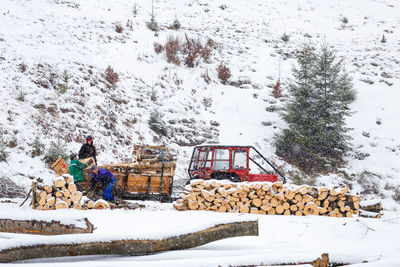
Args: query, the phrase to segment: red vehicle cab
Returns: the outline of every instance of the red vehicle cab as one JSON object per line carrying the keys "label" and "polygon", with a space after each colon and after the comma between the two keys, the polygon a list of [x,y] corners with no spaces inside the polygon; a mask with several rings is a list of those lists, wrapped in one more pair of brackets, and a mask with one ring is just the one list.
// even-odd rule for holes
{"label": "red vehicle cab", "polygon": [[[190,179],[227,179],[234,182],[238,182],[247,181],[251,182],[258,181],[263,181],[276,182],[278,178],[276,174],[268,174],[268,171],[259,163],[254,158],[263,159],[273,170],[283,178],[283,182],[285,183],[286,179],[258,150],[251,146],[234,146],[212,145],[201,145],[194,148],[188,170]],[[250,162],[254,163],[259,168],[266,173],[256,174],[250,174]],[[249,156],[254,154],[254,157]]]}

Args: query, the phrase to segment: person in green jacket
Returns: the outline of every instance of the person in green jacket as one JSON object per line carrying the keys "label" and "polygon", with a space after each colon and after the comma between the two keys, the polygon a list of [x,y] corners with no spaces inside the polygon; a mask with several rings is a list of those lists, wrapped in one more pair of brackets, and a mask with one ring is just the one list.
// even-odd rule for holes
{"label": "person in green jacket", "polygon": [[73,152],[70,156],[70,160],[71,160],[69,168],[69,174],[73,176],[75,185],[77,186],[78,191],[82,191],[83,190],[82,186],[84,178],[83,170],[87,167],[93,162],[91,158],[87,163],[81,163],[78,158],[78,155],[74,153]]}

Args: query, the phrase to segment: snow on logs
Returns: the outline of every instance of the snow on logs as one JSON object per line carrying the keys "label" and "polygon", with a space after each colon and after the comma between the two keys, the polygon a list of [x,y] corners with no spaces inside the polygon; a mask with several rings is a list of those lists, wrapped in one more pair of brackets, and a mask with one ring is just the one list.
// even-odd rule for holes
{"label": "snow on logs", "polygon": [[39,185],[34,188],[33,204],[32,207],[38,210],[49,210],[66,209],[70,208],[82,210],[93,209],[109,209],[110,205],[105,201],[99,201],[101,200],[95,202],[89,199],[83,200],[82,197],[83,196],[82,192],[78,191],[72,177],[68,175],[64,175],[59,177],[53,181],[53,185]]}
{"label": "snow on logs", "polygon": [[277,215],[294,215],[298,216],[307,215],[318,215],[336,217],[351,217],[359,214],[360,200],[358,196],[348,194],[349,189],[346,187],[341,189],[337,188],[330,189],[323,187],[313,187],[306,185],[299,186],[293,185],[285,185],[281,182],[271,183],[267,182],[247,183],[232,183],[213,180],[204,181],[202,180],[193,180],[190,185],[186,186],[184,192],[178,200],[174,203],[174,207],[178,210],[204,210],[224,212],[232,212]]}

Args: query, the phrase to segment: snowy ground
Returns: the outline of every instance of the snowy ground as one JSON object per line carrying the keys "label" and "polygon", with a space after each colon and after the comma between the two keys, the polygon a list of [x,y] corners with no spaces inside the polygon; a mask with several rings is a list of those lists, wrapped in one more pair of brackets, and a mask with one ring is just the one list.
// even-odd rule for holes
{"label": "snowy ground", "polygon": [[[305,217],[285,216],[273,216],[233,214],[213,212],[179,212],[174,210],[171,204],[159,204],[152,202],[142,202],[147,208],[137,211],[123,211],[119,210],[107,211],[64,211],[64,217],[76,218],[86,217],[97,227],[93,234],[83,234],[64,236],[54,236],[40,237],[32,235],[1,233],[0,237],[1,243],[0,248],[11,247],[20,244],[32,244],[38,242],[52,243],[85,240],[112,240],[118,238],[161,238],[198,230],[204,227],[209,227],[224,222],[228,222],[248,220],[259,220],[259,237],[240,237],[217,241],[195,248],[182,251],[174,251],[145,256],[131,257],[114,255],[100,256],[71,257],[29,260],[19,263],[25,266],[75,266],[80,263],[89,266],[232,266],[309,262],[317,258],[323,253],[328,253],[332,262],[357,264],[366,261],[371,262],[360,266],[399,266],[400,262],[399,226],[400,218],[396,217],[384,219],[348,218],[333,218],[310,216]],[[31,210],[26,206],[21,209],[16,208],[16,204],[2,204],[2,217],[8,212],[24,213],[25,217],[37,217],[37,212]],[[42,214],[48,213],[48,219],[58,219],[63,217],[60,212],[49,211]]]}
{"label": "snowy ground", "polygon": [[[381,220],[354,219],[302,218],[275,216],[251,216],[260,219],[260,237],[223,240],[194,249],[142,257],[101,257],[64,260],[83,261],[88,265],[211,266],[267,263],[283,259],[302,258],[313,259],[323,252],[329,252],[335,261],[343,259],[355,263],[366,259],[377,260],[368,266],[398,266],[399,205],[392,197],[400,197],[400,104],[400,59],[399,2],[395,0],[359,0],[305,1],[255,0],[249,1],[155,0],[155,14],[161,30],[156,34],[145,27],[150,18],[151,0],[0,0],[0,129],[4,132],[5,149],[9,154],[6,162],[0,162],[0,177],[8,177],[28,191],[32,179],[39,177],[50,180],[53,175],[43,162],[43,156],[32,157],[33,140],[38,136],[47,151],[51,141],[62,140],[68,152],[77,152],[87,133],[94,135],[100,164],[131,160],[133,143],[165,144],[178,152],[176,184],[184,182],[192,145],[201,142],[219,142],[225,144],[246,144],[256,146],[285,173],[290,182],[302,175],[304,182],[327,186],[348,186],[364,200],[381,197],[386,212]],[[347,163],[339,173],[308,177],[275,156],[271,138],[286,125],[278,115],[286,98],[276,100],[270,93],[280,74],[284,94],[294,61],[293,56],[300,45],[310,40],[317,46],[325,42],[333,46],[351,74],[358,96],[351,109],[356,112],[348,120],[355,152],[345,157]],[[208,63],[201,60],[195,69],[168,63],[164,54],[156,54],[153,47],[155,42],[163,44],[169,36],[177,36],[183,41],[186,35],[204,42],[210,37],[217,44]],[[168,136],[159,136],[149,128],[148,120],[153,110],[159,111],[168,131]],[[222,61],[232,70],[231,85],[224,85],[219,82],[215,68]],[[109,64],[120,74],[120,80],[113,89],[104,79],[104,72]],[[182,25],[179,31],[169,29],[176,16]],[[183,217],[168,206],[160,208],[172,213],[172,218]],[[160,206],[146,208],[156,217]],[[115,31],[116,23],[124,27],[122,34]],[[131,11],[136,1],[138,13],[135,17]],[[217,215],[211,213],[199,213],[206,218]],[[285,33],[290,37],[286,43],[281,37]],[[106,221],[115,220],[111,212]],[[0,208],[7,208],[9,204],[0,203]],[[57,259],[47,263],[51,267]],[[19,208],[11,207],[10,213]]]}

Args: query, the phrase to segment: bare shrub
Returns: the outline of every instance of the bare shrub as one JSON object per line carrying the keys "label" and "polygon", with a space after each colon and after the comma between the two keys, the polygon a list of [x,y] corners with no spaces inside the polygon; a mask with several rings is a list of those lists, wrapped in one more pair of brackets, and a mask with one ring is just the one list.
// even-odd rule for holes
{"label": "bare shrub", "polygon": [[[214,48],[214,42],[210,39],[203,45],[199,39],[195,39],[189,38],[185,33],[185,41],[181,42],[177,37],[170,36],[164,46],[168,62],[178,65],[183,61],[186,66],[190,68],[193,68],[199,65],[201,58],[205,61],[208,62],[211,57],[212,52]],[[162,51],[162,45],[155,43],[154,45],[156,53],[160,53],[157,51]]]}
{"label": "bare shrub", "polygon": [[197,67],[197,63],[195,63],[195,59],[197,58],[197,54],[196,52],[192,52],[190,53],[186,56],[186,57],[184,62],[186,66],[189,66],[187,67],[191,68],[195,67],[195,64]]}
{"label": "bare shrub", "polygon": [[108,82],[114,86],[119,80],[119,76],[118,73],[115,72],[111,66],[108,66],[105,72],[105,78]]}
{"label": "bare shrub", "polygon": [[280,81],[278,78],[277,82],[274,87],[272,92],[274,97],[277,98],[283,97],[282,96],[282,89],[280,87]]}
{"label": "bare shrub", "polygon": [[201,56],[207,63],[208,61],[209,60],[211,56],[212,50],[210,47],[206,47],[202,49],[201,52]]}
{"label": "bare shrub", "polygon": [[158,54],[160,54],[163,50],[164,48],[160,43],[156,42],[154,44],[154,51]]}
{"label": "bare shrub", "polygon": [[23,73],[27,70],[27,65],[25,63],[21,63],[18,65],[18,69]]}
{"label": "bare shrub", "polygon": [[400,203],[400,186],[398,186],[394,191],[393,199],[397,202]]}
{"label": "bare shrub", "polygon": [[220,80],[222,84],[226,84],[227,80],[231,77],[231,73],[229,68],[225,65],[223,63],[219,63],[221,64],[217,67],[218,77]]}
{"label": "bare shrub", "polygon": [[174,63],[174,64],[178,65],[180,64],[180,60],[178,56],[178,53],[180,46],[178,37],[172,38],[174,37],[169,37],[165,46],[166,55],[167,57],[167,61],[170,63]]}
{"label": "bare shrub", "polygon": [[124,29],[120,24],[116,24],[115,27],[115,31],[118,33],[122,33]]}
{"label": "bare shrub", "polygon": [[201,75],[201,76],[208,85],[211,81],[211,78],[209,77],[208,70],[205,70],[207,71],[202,74]]}
{"label": "bare shrub", "polygon": [[133,30],[133,21],[129,19],[128,18],[126,25],[127,28],[131,30]]}

